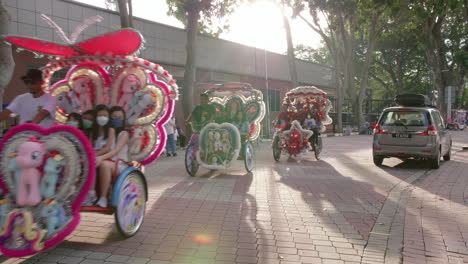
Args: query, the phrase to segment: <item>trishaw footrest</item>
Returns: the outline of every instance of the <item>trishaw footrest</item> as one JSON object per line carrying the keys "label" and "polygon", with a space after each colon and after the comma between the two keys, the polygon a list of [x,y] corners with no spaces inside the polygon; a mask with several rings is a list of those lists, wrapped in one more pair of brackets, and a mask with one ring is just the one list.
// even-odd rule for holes
{"label": "trishaw footrest", "polygon": [[81,207],[80,208],[80,212],[94,212],[106,214],[113,214],[115,210],[113,209],[115,208],[104,208],[97,206],[83,206]]}

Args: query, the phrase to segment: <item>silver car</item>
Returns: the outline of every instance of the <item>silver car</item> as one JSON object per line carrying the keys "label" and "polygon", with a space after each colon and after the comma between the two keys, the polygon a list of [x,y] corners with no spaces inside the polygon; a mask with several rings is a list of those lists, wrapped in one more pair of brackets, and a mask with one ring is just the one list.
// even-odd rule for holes
{"label": "silver car", "polygon": [[399,106],[387,108],[383,111],[374,130],[373,143],[373,160],[376,166],[382,165],[384,158],[393,157],[404,159],[411,158],[424,159],[428,160],[432,168],[439,168],[441,156],[447,162],[451,157],[451,151],[452,141],[451,136],[447,129],[443,119],[437,109],[432,107],[416,107]]}

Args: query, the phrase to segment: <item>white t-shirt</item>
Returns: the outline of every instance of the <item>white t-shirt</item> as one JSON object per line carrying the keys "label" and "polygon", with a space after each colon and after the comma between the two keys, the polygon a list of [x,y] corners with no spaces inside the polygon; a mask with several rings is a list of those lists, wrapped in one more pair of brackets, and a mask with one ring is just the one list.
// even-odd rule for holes
{"label": "white t-shirt", "polygon": [[171,118],[164,126],[165,129],[167,134],[170,135],[170,134],[174,134],[175,123],[175,119]]}
{"label": "white t-shirt", "polygon": [[53,126],[55,121],[56,98],[51,95],[46,93],[40,97],[34,98],[31,93],[26,93],[16,97],[9,105],[7,109],[16,114],[20,116],[20,124],[30,121],[35,117],[40,110],[45,109],[51,114],[44,119],[38,124],[46,128]]}

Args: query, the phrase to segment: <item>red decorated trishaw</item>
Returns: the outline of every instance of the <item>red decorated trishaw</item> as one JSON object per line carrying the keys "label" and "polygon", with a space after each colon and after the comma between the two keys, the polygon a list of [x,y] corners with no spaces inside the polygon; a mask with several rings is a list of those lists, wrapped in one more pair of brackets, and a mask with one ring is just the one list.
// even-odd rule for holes
{"label": "red decorated trishaw", "polygon": [[275,132],[272,145],[274,159],[277,161],[281,158],[282,149],[286,151],[290,157],[295,157],[306,153],[309,151],[314,151],[316,159],[320,159],[320,154],[322,150],[322,140],[319,134],[327,129],[325,126],[331,124],[332,120],[328,115],[332,105],[325,92],[313,86],[296,87],[288,92],[283,99],[282,110],[279,114],[275,126]]}

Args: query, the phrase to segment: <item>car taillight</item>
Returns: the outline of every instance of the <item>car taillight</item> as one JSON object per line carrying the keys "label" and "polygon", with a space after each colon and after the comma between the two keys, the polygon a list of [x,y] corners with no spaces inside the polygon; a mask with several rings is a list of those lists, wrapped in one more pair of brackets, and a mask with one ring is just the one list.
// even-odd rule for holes
{"label": "car taillight", "polygon": [[437,135],[438,133],[438,132],[435,126],[431,125],[423,132],[421,133],[416,134],[419,135]]}
{"label": "car taillight", "polygon": [[380,125],[378,124],[377,124],[374,129],[374,134],[388,134],[388,132],[384,130],[382,130]]}

